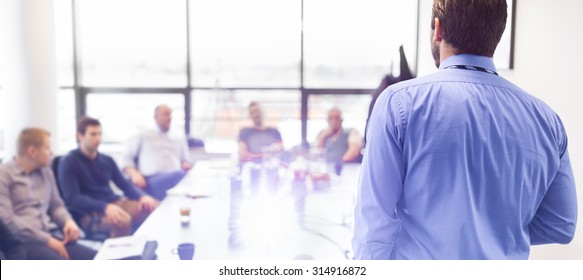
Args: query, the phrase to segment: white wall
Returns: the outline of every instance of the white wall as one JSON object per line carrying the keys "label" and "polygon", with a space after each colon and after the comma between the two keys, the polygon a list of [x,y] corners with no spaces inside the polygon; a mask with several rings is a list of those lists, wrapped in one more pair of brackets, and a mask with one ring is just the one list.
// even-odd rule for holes
{"label": "white wall", "polygon": [[538,246],[532,248],[531,259],[583,259],[583,199],[583,131],[583,126],[580,121],[583,117],[583,51],[583,18],[581,14],[583,7],[583,1],[577,0],[560,0],[556,1],[540,0],[517,1],[517,13],[515,55],[515,70],[506,77],[549,104],[561,117],[568,133],[569,141],[569,151],[575,175],[575,179],[578,184],[579,218],[579,224],[574,241],[566,246],[556,245]]}
{"label": "white wall", "polygon": [[[575,238],[569,245],[548,245],[532,247],[531,259],[583,259],[583,186],[583,137],[583,126],[580,121],[583,117],[583,18],[580,13],[583,9],[583,1],[577,0],[517,0],[515,39],[515,57],[514,70],[501,70],[500,74],[547,103],[559,114],[566,128],[569,139],[569,151],[578,187],[579,215],[579,224]],[[419,72],[422,76],[435,70],[429,47],[429,24],[432,0],[422,0],[419,65]]]}
{"label": "white wall", "polygon": [[54,150],[57,150],[57,103],[56,94],[57,88],[53,0],[1,0],[0,5],[0,69],[4,98],[4,103],[0,105],[0,117],[4,118],[4,134],[5,156],[8,160],[15,154],[17,137],[22,129],[28,127],[39,127],[49,130],[53,137],[52,145]]}

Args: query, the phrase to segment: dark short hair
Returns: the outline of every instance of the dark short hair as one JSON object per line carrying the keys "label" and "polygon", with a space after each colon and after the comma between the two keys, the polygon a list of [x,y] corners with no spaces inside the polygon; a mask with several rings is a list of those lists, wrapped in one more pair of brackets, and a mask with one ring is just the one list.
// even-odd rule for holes
{"label": "dark short hair", "polygon": [[20,133],[17,142],[17,152],[19,156],[23,156],[27,154],[28,148],[32,146],[36,148],[40,147],[44,144],[45,138],[50,136],[50,132],[44,129],[40,128],[24,128]]}
{"label": "dark short hair", "polygon": [[443,39],[455,49],[456,54],[465,53],[481,55],[492,57],[504,31],[506,25],[507,15],[507,5],[506,0],[434,0],[432,12],[431,27],[433,31],[435,28],[434,19],[438,17],[443,31]]}
{"label": "dark short hair", "polygon": [[86,116],[84,116],[78,121],[77,128],[77,132],[83,135],[85,134],[87,127],[92,126],[101,126],[101,123],[97,119]]}

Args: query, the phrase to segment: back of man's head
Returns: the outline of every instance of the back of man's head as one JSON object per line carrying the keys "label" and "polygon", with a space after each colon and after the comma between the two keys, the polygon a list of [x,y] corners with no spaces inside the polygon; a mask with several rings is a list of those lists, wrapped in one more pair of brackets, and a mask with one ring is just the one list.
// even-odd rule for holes
{"label": "back of man's head", "polygon": [[456,54],[468,53],[492,57],[504,31],[506,25],[507,13],[507,5],[506,0],[434,0],[432,12],[431,26],[434,31],[435,27],[434,19],[438,18],[441,24],[443,31],[443,39],[455,49]]}
{"label": "back of man's head", "polygon": [[17,143],[17,150],[18,156],[26,156],[28,152],[28,148],[32,146],[32,147],[39,148],[44,144],[45,138],[50,136],[50,133],[46,130],[39,128],[27,128],[22,130],[18,138]]}

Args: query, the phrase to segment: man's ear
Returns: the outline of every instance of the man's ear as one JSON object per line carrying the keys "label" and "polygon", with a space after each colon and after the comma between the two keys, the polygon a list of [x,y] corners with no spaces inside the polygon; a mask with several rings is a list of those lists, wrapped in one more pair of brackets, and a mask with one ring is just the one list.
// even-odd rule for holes
{"label": "man's ear", "polygon": [[436,17],[434,20],[434,27],[435,25],[433,36],[433,41],[438,43],[442,41],[443,39],[443,29],[441,28],[441,24],[439,18]]}
{"label": "man's ear", "polygon": [[38,149],[32,145],[27,148],[27,154],[29,158],[35,158],[36,155],[38,151]]}

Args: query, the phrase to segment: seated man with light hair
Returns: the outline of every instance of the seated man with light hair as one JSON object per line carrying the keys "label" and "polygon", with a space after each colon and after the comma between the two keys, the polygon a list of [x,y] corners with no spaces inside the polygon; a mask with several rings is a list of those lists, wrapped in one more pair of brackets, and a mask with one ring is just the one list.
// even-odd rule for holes
{"label": "seated man with light hair", "polygon": [[127,151],[124,160],[123,172],[130,176],[131,183],[144,190],[157,199],[162,200],[166,195],[166,191],[178,184],[192,167],[188,145],[185,137],[172,133],[170,129],[172,118],[172,109],[167,105],[164,104],[156,106],[154,114],[154,119],[158,129],[144,131],[129,141]]}
{"label": "seated man with light hair", "polygon": [[17,144],[17,154],[14,159],[0,166],[0,217],[5,224],[22,242],[28,259],[52,259],[56,260],[69,259],[82,260],[93,259],[97,251],[77,243],[80,233],[78,226],[65,206],[57,187],[53,173],[49,167],[52,157],[49,132],[39,128],[28,128],[21,131]]}
{"label": "seated man with light hair", "polygon": [[315,148],[324,149],[324,155],[327,162],[335,164],[336,172],[338,174],[340,173],[343,163],[358,161],[361,157],[361,150],[363,145],[363,141],[357,130],[349,128],[345,129],[342,126],[343,119],[341,109],[334,107],[328,111],[327,121],[329,126],[318,134],[314,143]]}

